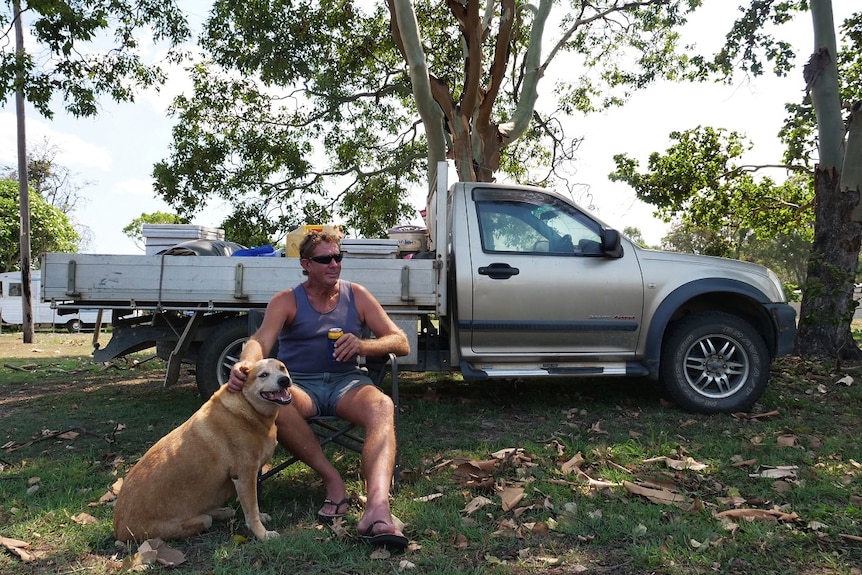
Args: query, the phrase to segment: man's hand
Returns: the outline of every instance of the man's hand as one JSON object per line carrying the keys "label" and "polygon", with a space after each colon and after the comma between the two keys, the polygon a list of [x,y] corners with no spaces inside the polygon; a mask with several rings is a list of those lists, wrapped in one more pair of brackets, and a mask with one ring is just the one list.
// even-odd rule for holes
{"label": "man's hand", "polygon": [[239,361],[234,364],[231,370],[227,384],[228,391],[235,393],[241,391],[247,379],[247,375],[252,365],[252,363],[248,361]]}

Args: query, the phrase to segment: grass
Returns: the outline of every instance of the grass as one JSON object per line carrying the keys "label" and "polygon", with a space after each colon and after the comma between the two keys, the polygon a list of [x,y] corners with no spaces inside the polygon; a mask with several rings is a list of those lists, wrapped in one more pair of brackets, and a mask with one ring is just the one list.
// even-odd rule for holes
{"label": "grass", "polygon": [[[333,573],[525,574],[530,573],[657,573],[860,574],[862,547],[862,451],[857,438],[862,417],[862,372],[787,358],[775,364],[770,387],[751,414],[705,416],[686,413],[664,402],[658,385],[644,380],[571,380],[464,382],[454,376],[402,374],[400,445],[404,477],[392,498],[393,511],[403,522],[413,546],[400,556],[376,553],[353,538],[360,509],[350,510],[344,530],[318,527],[314,516],[324,496],[319,480],[306,468],[296,465],[264,484],[261,505],[282,537],[262,542],[252,539],[241,518],[215,524],[205,535],[168,544],[185,554],[182,573],[218,574]],[[115,545],[111,531],[112,506],[98,501],[149,446],[191,414],[200,404],[191,374],[186,372],[177,386],[162,388],[163,364],[157,360],[105,369],[91,364],[83,351],[43,358],[3,357],[0,364],[37,366],[23,373],[0,365],[0,504],[0,535],[26,541],[36,559],[26,562],[0,550],[0,573],[118,573],[138,549]],[[331,451],[350,488],[362,492],[355,455]],[[838,381],[847,374],[855,380],[849,385]],[[762,517],[745,519],[742,515],[757,511]],[[50,432],[73,431],[62,438]],[[677,504],[661,499],[675,494]]]}

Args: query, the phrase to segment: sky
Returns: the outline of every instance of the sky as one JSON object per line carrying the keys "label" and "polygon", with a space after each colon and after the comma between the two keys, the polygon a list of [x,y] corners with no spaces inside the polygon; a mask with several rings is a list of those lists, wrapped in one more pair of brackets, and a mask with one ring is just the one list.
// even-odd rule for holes
{"label": "sky", "polygon": [[[584,193],[574,199],[583,206],[591,206],[602,221],[622,231],[626,226],[638,227],[647,243],[656,246],[669,227],[652,216],[652,207],[637,201],[633,190],[624,184],[610,182],[606,177],[614,168],[612,156],[621,152],[640,160],[642,169],[651,151],[664,151],[669,145],[668,133],[704,125],[743,132],[756,146],[745,158],[746,163],[778,163],[783,152],[776,136],[784,117],[783,103],[798,101],[804,84],[799,70],[784,78],[768,77],[741,79],[729,87],[712,84],[690,85],[660,82],[635,95],[625,106],[597,115],[570,117],[565,127],[567,135],[582,135],[574,179],[583,184]],[[99,117],[87,119],[72,118],[56,107],[55,118],[47,122],[28,104],[26,130],[28,146],[36,146],[46,138],[58,151],[56,162],[69,169],[75,182],[83,187],[79,193],[84,199],[72,217],[89,231],[91,240],[84,253],[141,254],[145,252],[123,233],[122,229],[143,213],[173,210],[154,194],[151,174],[154,163],[169,157],[173,120],[165,112],[175,94],[191,93],[188,80],[178,71],[161,90],[141,93],[134,103],[116,104],[105,98]],[[706,12],[694,19],[684,34],[688,41],[694,39],[703,50],[719,46],[732,21],[739,1],[707,0]],[[0,108],[0,166],[17,166],[15,102],[13,97]],[[813,48],[810,17],[802,14],[782,35],[795,43],[800,70]],[[208,206],[191,221],[195,225],[217,227],[229,210],[219,199]],[[204,21],[210,3],[205,0],[179,2],[197,28]],[[851,10],[855,0],[832,0],[837,21]],[[424,208],[425,189],[417,189],[412,196],[415,209]],[[549,78],[566,67],[558,62],[548,70]],[[769,173],[773,179],[781,179],[784,173]],[[422,222],[418,217],[405,224]]]}

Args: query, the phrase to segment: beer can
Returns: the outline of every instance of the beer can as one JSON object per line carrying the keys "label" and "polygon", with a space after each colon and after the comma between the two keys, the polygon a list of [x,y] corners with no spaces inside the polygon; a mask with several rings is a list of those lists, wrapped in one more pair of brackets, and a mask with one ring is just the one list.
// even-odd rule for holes
{"label": "beer can", "polygon": [[328,339],[330,357],[334,357],[335,349],[335,343],[344,333],[342,328],[330,328],[327,335]]}

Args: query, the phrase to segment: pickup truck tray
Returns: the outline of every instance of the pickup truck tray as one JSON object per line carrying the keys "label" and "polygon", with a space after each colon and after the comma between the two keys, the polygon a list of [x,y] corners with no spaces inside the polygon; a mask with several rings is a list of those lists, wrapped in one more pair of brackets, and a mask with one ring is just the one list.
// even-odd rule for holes
{"label": "pickup truck tray", "polygon": [[[254,307],[265,307],[274,292],[300,284],[304,279],[298,258],[195,256],[157,255],[153,256],[47,253],[42,256],[42,298],[58,307],[151,309],[162,310],[177,309],[242,310]],[[438,304],[438,266],[433,259],[394,259],[353,257],[346,255],[341,277],[366,286],[389,313],[402,313],[436,309]]]}

